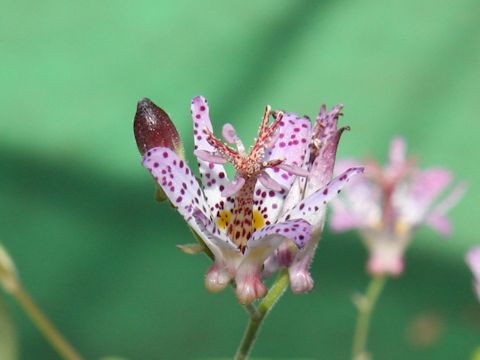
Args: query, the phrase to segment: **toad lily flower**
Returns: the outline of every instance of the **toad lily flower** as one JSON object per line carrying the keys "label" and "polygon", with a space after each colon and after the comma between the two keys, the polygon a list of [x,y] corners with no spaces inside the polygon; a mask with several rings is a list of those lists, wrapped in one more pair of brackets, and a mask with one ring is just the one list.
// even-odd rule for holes
{"label": "toad lily flower", "polygon": [[[312,192],[305,200],[298,196],[293,199],[290,193],[293,184],[299,179],[310,179],[313,170],[303,167],[311,134],[311,125],[308,119],[280,111],[274,112],[267,106],[256,141],[247,154],[245,147],[231,124],[224,124],[222,134],[229,145],[235,145],[236,150],[225,144],[213,134],[207,101],[202,97],[195,97],[192,102],[191,108],[194,128],[195,154],[198,160],[201,181],[197,181],[192,171],[183,159],[169,147],[154,147],[145,153],[143,164],[151,173],[170,201],[213,254],[214,263],[206,275],[206,287],[212,291],[220,291],[234,279],[236,286],[236,294],[241,303],[248,304],[266,294],[267,290],[262,281],[261,273],[265,262],[284,243],[299,249],[307,248],[317,225],[316,220],[326,205],[340,190],[351,177],[364,170],[357,167],[349,169],[337,178]],[[224,165],[228,161],[236,171],[234,179],[229,181]],[[288,209],[284,207],[288,200]]]}
{"label": "toad lily flower", "polygon": [[474,285],[476,293],[478,299],[480,299],[480,246],[476,246],[469,251],[468,252],[465,259],[467,264],[472,272],[474,276]]}
{"label": "toad lily flower", "polygon": [[[424,223],[428,225],[444,236],[451,234],[452,226],[446,214],[459,200],[463,195],[465,188],[464,184],[457,185],[441,202],[435,202],[453,180],[452,172],[442,168],[431,168],[423,171],[418,168],[413,160],[406,158],[406,142],[401,138],[396,138],[391,143],[389,159],[389,164],[383,169],[375,162],[368,163],[366,167],[366,176],[355,179],[344,194],[333,202],[333,213],[331,221],[331,226],[333,230],[338,232],[353,229],[358,229],[370,253],[368,271],[374,275],[398,275],[402,273],[404,268],[404,253],[410,243],[414,230]],[[338,163],[338,170],[356,163],[355,161],[346,161]]]}

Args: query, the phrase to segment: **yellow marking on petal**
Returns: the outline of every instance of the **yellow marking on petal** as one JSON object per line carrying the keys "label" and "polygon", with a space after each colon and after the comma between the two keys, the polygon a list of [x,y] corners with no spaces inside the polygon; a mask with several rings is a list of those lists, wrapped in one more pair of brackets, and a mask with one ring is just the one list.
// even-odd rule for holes
{"label": "yellow marking on petal", "polygon": [[222,210],[220,213],[218,218],[217,219],[217,225],[218,225],[220,229],[224,230],[227,228],[230,223],[232,219],[232,212],[229,210]]}
{"label": "yellow marking on petal", "polygon": [[398,221],[395,225],[395,233],[398,235],[403,236],[407,234],[409,232],[410,228],[408,224],[403,221]]}
{"label": "yellow marking on petal", "polygon": [[264,227],[265,225],[265,220],[262,213],[261,214],[258,210],[254,210],[253,213],[253,222],[255,230],[258,230]]}

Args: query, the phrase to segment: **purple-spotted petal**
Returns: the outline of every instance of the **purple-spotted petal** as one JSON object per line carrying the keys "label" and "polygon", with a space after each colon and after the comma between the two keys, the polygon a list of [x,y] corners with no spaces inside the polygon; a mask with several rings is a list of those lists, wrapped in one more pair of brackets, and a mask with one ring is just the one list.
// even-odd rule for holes
{"label": "purple-spotted petal", "polygon": [[[199,228],[202,233],[206,237],[208,241],[205,241],[214,254],[217,260],[225,257],[225,252],[239,253],[237,248],[230,240],[226,235],[222,233],[213,220],[205,215],[200,209],[195,209],[192,214],[193,217]],[[216,249],[220,249],[220,254]]]}
{"label": "purple-spotted petal", "polygon": [[338,104],[333,107],[331,111],[328,111],[326,105],[322,105],[320,109],[319,115],[317,117],[317,121],[314,128],[314,137],[320,139],[328,137],[337,130],[338,119],[342,114],[343,104]]}
{"label": "purple-spotted petal", "polygon": [[301,293],[310,291],[313,287],[313,280],[309,271],[310,265],[323,228],[325,217],[326,204],[335,197],[352,177],[362,173],[364,169],[361,167],[355,167],[349,169],[331,181],[324,187],[318,190],[305,199],[285,214],[283,218],[287,219],[294,218],[300,218],[306,220],[312,224],[312,229],[314,234],[311,240],[304,249],[300,250],[296,255],[292,264],[289,268],[289,272],[292,291],[296,293]]}
{"label": "purple-spotted petal", "polygon": [[[225,187],[228,182],[227,173],[218,158],[211,158],[209,162],[208,157],[198,158],[200,172],[206,198],[211,209],[215,209],[222,200],[221,192]],[[200,151],[202,155],[215,153],[215,148],[208,143],[205,129],[213,131],[209,115],[209,108],[205,98],[199,96],[192,99],[191,109],[194,128],[194,134],[195,150]]]}
{"label": "purple-spotted petal", "polygon": [[[291,243],[298,249],[302,249],[309,243],[312,233],[312,226],[307,222],[301,219],[295,219],[284,222],[267,226],[254,232],[251,238],[248,242],[248,246],[242,264],[250,264],[255,263],[258,267],[265,262],[267,258],[271,257],[271,261],[272,268],[278,269],[278,267],[286,265],[275,251],[278,249],[294,251],[296,250],[289,247]],[[285,256],[291,256],[288,254],[280,254],[280,257]],[[290,240],[290,243],[286,243],[285,240]]]}
{"label": "purple-spotted petal", "polygon": [[[301,117],[293,113],[287,113],[280,124],[275,138],[276,140],[270,149],[266,151],[266,160],[271,160],[284,159],[283,166],[267,169],[266,172],[272,179],[282,187],[282,190],[276,191],[260,183],[257,183],[255,194],[255,201],[258,211],[267,215],[266,221],[273,224],[277,219],[283,207],[283,203],[288,192],[297,176],[293,173],[301,171],[297,169],[302,166],[305,160],[305,155],[309,139],[311,128],[311,124],[309,118]],[[288,165],[293,166],[288,168]]]}
{"label": "purple-spotted petal", "polygon": [[248,247],[245,256],[247,257],[260,249],[271,249],[272,251],[278,247],[278,245],[286,239],[290,240],[297,245],[298,248],[303,248],[310,239],[311,235],[312,227],[307,221],[300,219],[294,219],[283,222],[266,226],[261,229],[255,231],[248,242]]}
{"label": "purple-spotted petal", "polygon": [[147,168],[168,197],[172,204],[186,220],[191,227],[201,235],[197,224],[192,216],[194,209],[199,208],[210,217],[210,211],[207,206],[203,193],[196,179],[191,170],[183,159],[182,159],[171,149],[162,147],[158,147],[150,150],[145,154],[143,164]]}
{"label": "purple-spotted petal", "polygon": [[241,258],[241,254],[235,245],[230,241],[228,237],[221,232],[213,221],[207,217],[198,208],[193,212],[193,216],[203,236],[205,242],[214,255],[214,264],[207,273],[205,280],[205,286],[209,291],[216,292],[223,290],[230,282],[233,277],[234,269]]}
{"label": "purple-spotted petal", "polygon": [[340,193],[343,187],[349,182],[351,178],[364,172],[364,168],[360,167],[355,167],[347,170],[343,173],[335,178],[324,187],[318,190],[305,199],[283,216],[286,220],[290,219],[301,218],[312,224],[315,230],[319,229],[323,227],[324,210],[327,203]]}
{"label": "purple-spotted petal", "polygon": [[[266,151],[266,160],[284,159],[284,164],[291,165],[301,166],[305,157],[305,152],[308,145],[309,137],[311,129],[311,124],[309,119],[293,113],[286,113],[281,121],[277,131],[276,141],[271,148]],[[287,184],[291,184],[292,180],[284,176],[284,172],[269,170],[271,176],[279,182],[284,182]]]}
{"label": "purple-spotted petal", "polygon": [[[332,179],[335,163],[337,148],[343,132],[349,128],[344,127],[335,131],[329,136],[325,136],[318,144],[314,141],[312,145],[309,149],[309,161],[311,161],[311,165],[309,169],[309,175],[305,192],[305,195],[308,196],[327,184]],[[319,149],[315,148],[319,145]]]}

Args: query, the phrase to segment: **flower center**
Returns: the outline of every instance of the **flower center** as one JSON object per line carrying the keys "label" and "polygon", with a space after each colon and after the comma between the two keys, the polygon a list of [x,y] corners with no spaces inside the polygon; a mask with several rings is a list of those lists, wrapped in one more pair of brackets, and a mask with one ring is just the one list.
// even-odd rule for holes
{"label": "flower center", "polygon": [[[283,118],[284,112],[273,113],[270,106],[267,105],[259,132],[258,137],[249,154],[245,153],[243,144],[237,135],[235,129],[229,124],[224,125],[223,134],[228,143],[237,145],[237,151],[225,144],[210,131],[206,129],[208,142],[216,149],[215,153],[196,152],[198,157],[217,163],[230,162],[237,171],[234,182],[222,192],[222,196],[231,196],[235,195],[233,208],[231,212],[227,210],[223,210],[216,222],[220,228],[225,229],[232,240],[243,253],[246,249],[247,243],[254,231],[264,226],[265,222],[261,213],[253,210],[254,200],[254,193],[257,180],[261,181],[264,185],[274,190],[281,190],[281,186],[263,170],[281,165],[284,159],[279,159],[264,161],[265,150],[272,146],[275,140],[275,134]],[[271,115],[276,119],[270,126],[269,122]]]}

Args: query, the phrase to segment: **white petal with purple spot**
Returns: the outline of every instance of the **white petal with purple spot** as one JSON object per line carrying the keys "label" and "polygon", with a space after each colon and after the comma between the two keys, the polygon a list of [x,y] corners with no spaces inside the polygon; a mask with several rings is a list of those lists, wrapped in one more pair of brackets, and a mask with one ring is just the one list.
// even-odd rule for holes
{"label": "white petal with purple spot", "polygon": [[[201,160],[207,158],[201,155],[198,159],[199,169],[206,199],[212,211],[217,207],[220,202],[226,200],[220,195],[228,182],[227,174],[223,165],[214,163],[215,159],[219,160],[217,155],[215,158],[212,154],[212,162]],[[203,155],[211,154],[215,153],[215,148],[208,143],[205,128],[213,131],[209,113],[209,108],[205,98],[198,96],[192,100],[191,110],[194,128],[194,136],[195,150],[200,152]]]}
{"label": "white petal with purple spot", "polygon": [[347,170],[339,176],[335,178],[324,187],[320,189],[302,201],[290,211],[281,218],[286,220],[293,219],[304,219],[315,226],[315,230],[323,227],[322,217],[324,217],[325,208],[327,203],[340,193],[341,189],[346,185],[353,176],[363,173],[364,169],[361,167],[351,168]]}
{"label": "white petal with purple spot", "polygon": [[150,150],[145,154],[143,164],[147,168],[168,197],[172,204],[186,220],[191,227],[200,235],[199,228],[192,216],[195,209],[199,209],[205,214],[210,217],[211,213],[207,205],[202,191],[196,179],[188,165],[175,152],[168,148],[158,147]]}
{"label": "white petal with purple spot", "polygon": [[[266,151],[265,160],[285,159],[283,164],[299,167],[303,165],[311,129],[311,124],[309,119],[301,117],[293,113],[286,113],[280,125],[276,136],[276,140],[271,148]],[[283,207],[284,200],[294,181],[297,176],[287,170],[277,167],[273,169],[267,169],[266,172],[275,183],[283,188],[279,191],[272,190],[272,186],[266,186],[262,183],[257,184],[255,192],[255,204],[259,212],[266,215],[267,224],[274,223],[277,219]],[[268,184],[274,184],[271,180]]]}

